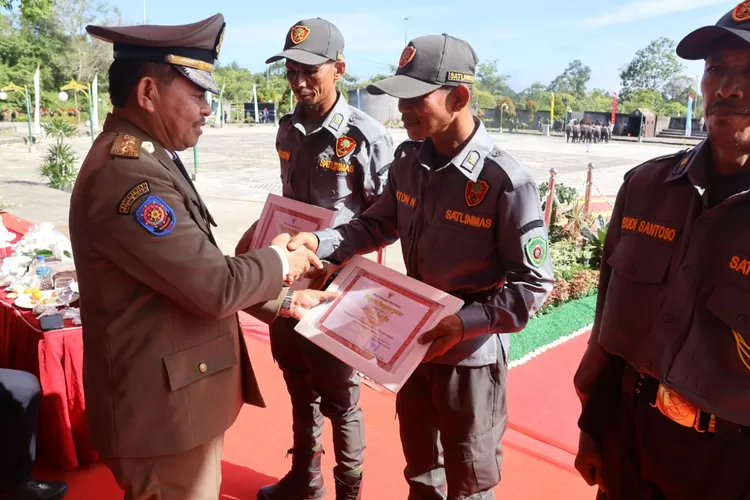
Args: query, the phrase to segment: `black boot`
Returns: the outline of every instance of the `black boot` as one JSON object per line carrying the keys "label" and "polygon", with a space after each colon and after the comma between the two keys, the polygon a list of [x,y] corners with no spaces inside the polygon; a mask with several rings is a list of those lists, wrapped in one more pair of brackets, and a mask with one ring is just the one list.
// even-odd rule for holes
{"label": "black boot", "polygon": [[293,458],[292,469],[277,483],[266,486],[260,489],[257,495],[257,500],[317,500],[325,497],[325,488],[321,470],[322,450],[315,452],[298,452],[290,449],[287,454],[292,454]]}
{"label": "black boot", "polygon": [[335,500],[360,500],[362,487],[363,476],[361,470],[357,473],[352,471],[346,472],[341,472],[334,469],[334,475],[336,490]]}
{"label": "black boot", "polygon": [[58,482],[50,482],[38,480],[33,478],[18,485],[10,490],[0,490],[0,500],[58,500],[63,498],[67,492],[68,487],[66,483]]}

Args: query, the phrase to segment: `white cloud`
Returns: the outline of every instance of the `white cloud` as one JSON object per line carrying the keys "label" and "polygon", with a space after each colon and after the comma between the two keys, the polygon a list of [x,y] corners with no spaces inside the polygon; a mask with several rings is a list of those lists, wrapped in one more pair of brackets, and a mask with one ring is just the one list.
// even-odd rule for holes
{"label": "white cloud", "polygon": [[640,0],[623,5],[605,13],[585,19],[582,24],[587,27],[597,27],[628,23],[636,21],[658,17],[679,12],[694,10],[700,8],[721,4],[727,4],[726,0]]}

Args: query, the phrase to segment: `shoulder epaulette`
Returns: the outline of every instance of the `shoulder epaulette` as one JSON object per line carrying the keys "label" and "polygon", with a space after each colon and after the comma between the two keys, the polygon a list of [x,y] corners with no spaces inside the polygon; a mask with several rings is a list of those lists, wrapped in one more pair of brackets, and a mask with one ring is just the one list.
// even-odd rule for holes
{"label": "shoulder epaulette", "polygon": [[490,154],[486,157],[485,162],[489,161],[491,163],[503,170],[507,176],[514,190],[534,180],[534,178],[529,168],[520,162],[511,154],[495,146]]}
{"label": "shoulder epaulette", "polygon": [[142,140],[140,138],[126,134],[118,134],[115,138],[110,151],[112,156],[128,158],[139,158]]}
{"label": "shoulder epaulette", "polygon": [[676,152],[650,159],[634,167],[626,172],[623,177],[624,180],[628,180],[636,171],[650,164],[665,161],[670,159],[681,158],[687,158],[688,153],[694,149],[692,148],[687,148]]}

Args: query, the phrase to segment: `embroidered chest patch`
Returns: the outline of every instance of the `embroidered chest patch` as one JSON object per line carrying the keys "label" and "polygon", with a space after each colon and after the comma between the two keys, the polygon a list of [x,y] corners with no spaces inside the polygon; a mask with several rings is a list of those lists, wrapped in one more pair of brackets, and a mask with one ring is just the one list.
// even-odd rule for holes
{"label": "embroidered chest patch", "polygon": [[489,189],[489,184],[484,181],[473,182],[468,180],[465,191],[466,202],[469,207],[474,207],[480,204]]}

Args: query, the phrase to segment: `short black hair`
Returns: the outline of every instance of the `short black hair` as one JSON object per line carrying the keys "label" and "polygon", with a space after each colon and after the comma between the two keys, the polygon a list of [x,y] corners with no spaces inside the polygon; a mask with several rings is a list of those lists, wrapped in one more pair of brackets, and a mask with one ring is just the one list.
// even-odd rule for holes
{"label": "short black hair", "polygon": [[124,108],[131,94],[136,87],[139,81],[144,77],[149,76],[166,85],[170,85],[178,73],[171,64],[155,62],[125,59],[115,59],[109,69],[109,91],[110,97],[113,107],[118,108]]}

